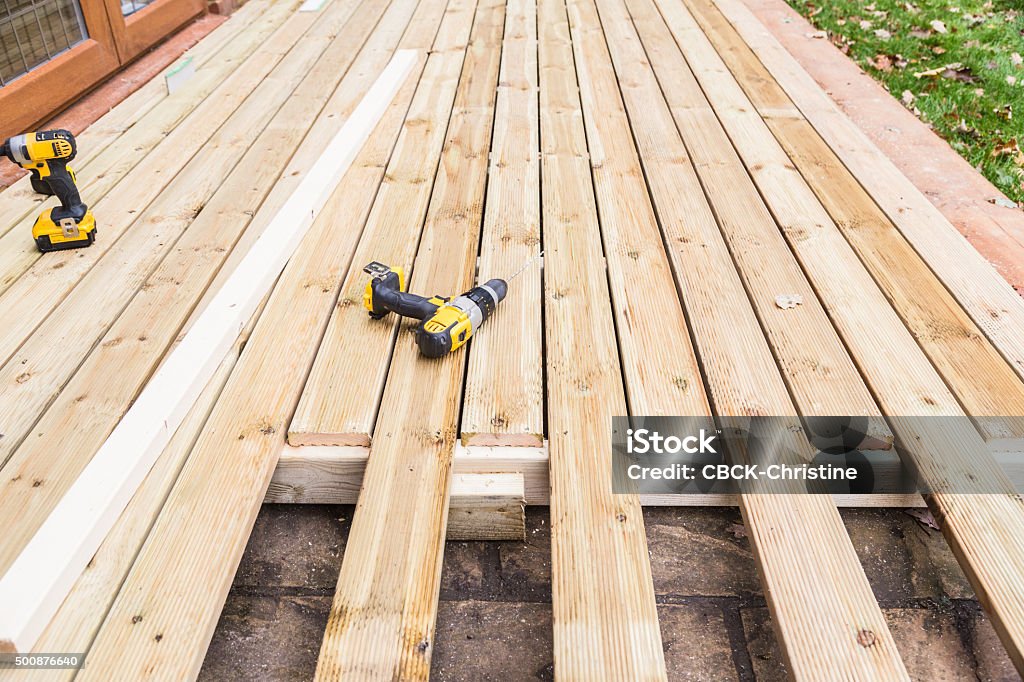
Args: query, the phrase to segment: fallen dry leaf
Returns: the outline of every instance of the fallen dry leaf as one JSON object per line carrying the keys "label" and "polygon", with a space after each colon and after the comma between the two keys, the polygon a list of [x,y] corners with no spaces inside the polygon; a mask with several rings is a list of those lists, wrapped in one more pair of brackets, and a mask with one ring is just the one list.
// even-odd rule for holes
{"label": "fallen dry leaf", "polygon": [[887,40],[891,37],[891,33],[884,29],[879,29],[874,31],[874,35],[878,38],[883,40]]}
{"label": "fallen dry leaf", "polygon": [[944,34],[948,32],[946,27],[944,23],[940,20],[936,19],[931,21],[929,25],[930,25],[932,29],[936,31],[937,33]]}
{"label": "fallen dry leaf", "polygon": [[879,54],[874,57],[869,59],[868,61],[871,66],[880,71],[888,73],[892,71],[893,66],[893,62],[889,55]]}
{"label": "fallen dry leaf", "polygon": [[747,537],[747,532],[744,526],[740,523],[733,522],[728,528],[728,532],[732,534],[735,538],[739,539]]}
{"label": "fallen dry leaf", "polygon": [[807,38],[820,39],[827,38],[827,32],[819,30],[814,32],[805,34]]}
{"label": "fallen dry leaf", "polygon": [[1015,85],[1017,81],[1017,77],[1010,75],[1012,76],[1006,76],[1006,82],[1010,85]]}
{"label": "fallen dry leaf", "polygon": [[1015,66],[1020,67],[1024,62],[1024,58],[1018,53],[1015,52],[1010,54],[1011,63]]}
{"label": "fallen dry leaf", "polygon": [[941,530],[929,509],[911,509],[906,509],[905,513],[915,519],[922,527],[937,530]]}
{"label": "fallen dry leaf", "polygon": [[1001,207],[1014,209],[1018,208],[1018,204],[1004,197],[999,197],[995,198],[990,198],[988,202]]}
{"label": "fallen dry leaf", "polygon": [[798,294],[781,294],[775,297],[775,304],[781,309],[791,309],[803,303],[802,295]]}
{"label": "fallen dry leaf", "polygon": [[901,100],[906,107],[912,105],[915,99],[915,95],[909,90],[904,90],[901,95]]}

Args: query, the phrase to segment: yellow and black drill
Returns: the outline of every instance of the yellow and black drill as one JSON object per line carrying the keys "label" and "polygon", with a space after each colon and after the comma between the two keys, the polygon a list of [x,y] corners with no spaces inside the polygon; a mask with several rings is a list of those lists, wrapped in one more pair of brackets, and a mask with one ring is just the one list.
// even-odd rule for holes
{"label": "yellow and black drill", "polygon": [[39,250],[44,252],[85,247],[95,242],[96,226],[93,214],[81,200],[73,171],[68,164],[76,157],[77,147],[74,136],[68,131],[59,129],[27,133],[10,138],[0,148],[1,154],[31,173],[30,181],[33,189],[40,194],[56,196],[62,205],[45,211],[39,215],[33,227],[33,237]]}
{"label": "yellow and black drill", "polygon": [[461,347],[493,312],[498,303],[505,298],[508,288],[506,280],[493,279],[451,299],[439,296],[425,297],[407,292],[404,271],[400,268],[391,268],[378,262],[371,262],[363,270],[371,276],[364,293],[364,305],[373,319],[381,319],[391,312],[422,321],[416,330],[417,343],[422,354],[436,359]]}

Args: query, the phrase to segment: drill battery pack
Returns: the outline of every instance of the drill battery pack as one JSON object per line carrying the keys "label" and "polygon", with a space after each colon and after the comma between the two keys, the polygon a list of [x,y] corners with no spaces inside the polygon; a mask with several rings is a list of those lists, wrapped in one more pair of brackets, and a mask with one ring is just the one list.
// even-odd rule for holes
{"label": "drill battery pack", "polygon": [[57,207],[41,214],[34,223],[32,233],[37,247],[40,252],[47,252],[87,247],[95,243],[96,229],[95,219],[91,211],[87,211],[79,221],[72,217],[62,217],[53,215],[60,212],[61,208]]}

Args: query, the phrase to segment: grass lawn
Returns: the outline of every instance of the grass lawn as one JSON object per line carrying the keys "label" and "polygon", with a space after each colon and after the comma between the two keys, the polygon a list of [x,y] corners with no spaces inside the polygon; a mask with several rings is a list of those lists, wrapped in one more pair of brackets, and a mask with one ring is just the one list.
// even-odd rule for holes
{"label": "grass lawn", "polygon": [[1024,8],[1024,0],[935,0],[858,2],[854,0],[787,0],[791,5],[827,35],[829,39],[888,89],[1012,200],[1024,205]]}

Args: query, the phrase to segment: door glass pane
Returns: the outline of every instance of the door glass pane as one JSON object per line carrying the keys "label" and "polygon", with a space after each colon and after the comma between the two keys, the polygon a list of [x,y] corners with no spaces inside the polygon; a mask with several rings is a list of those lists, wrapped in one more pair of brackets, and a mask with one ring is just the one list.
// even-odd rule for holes
{"label": "door glass pane", "polygon": [[77,0],[0,0],[0,86],[4,85],[89,37]]}
{"label": "door glass pane", "polygon": [[150,4],[151,0],[121,0],[121,9],[124,16],[128,16]]}

